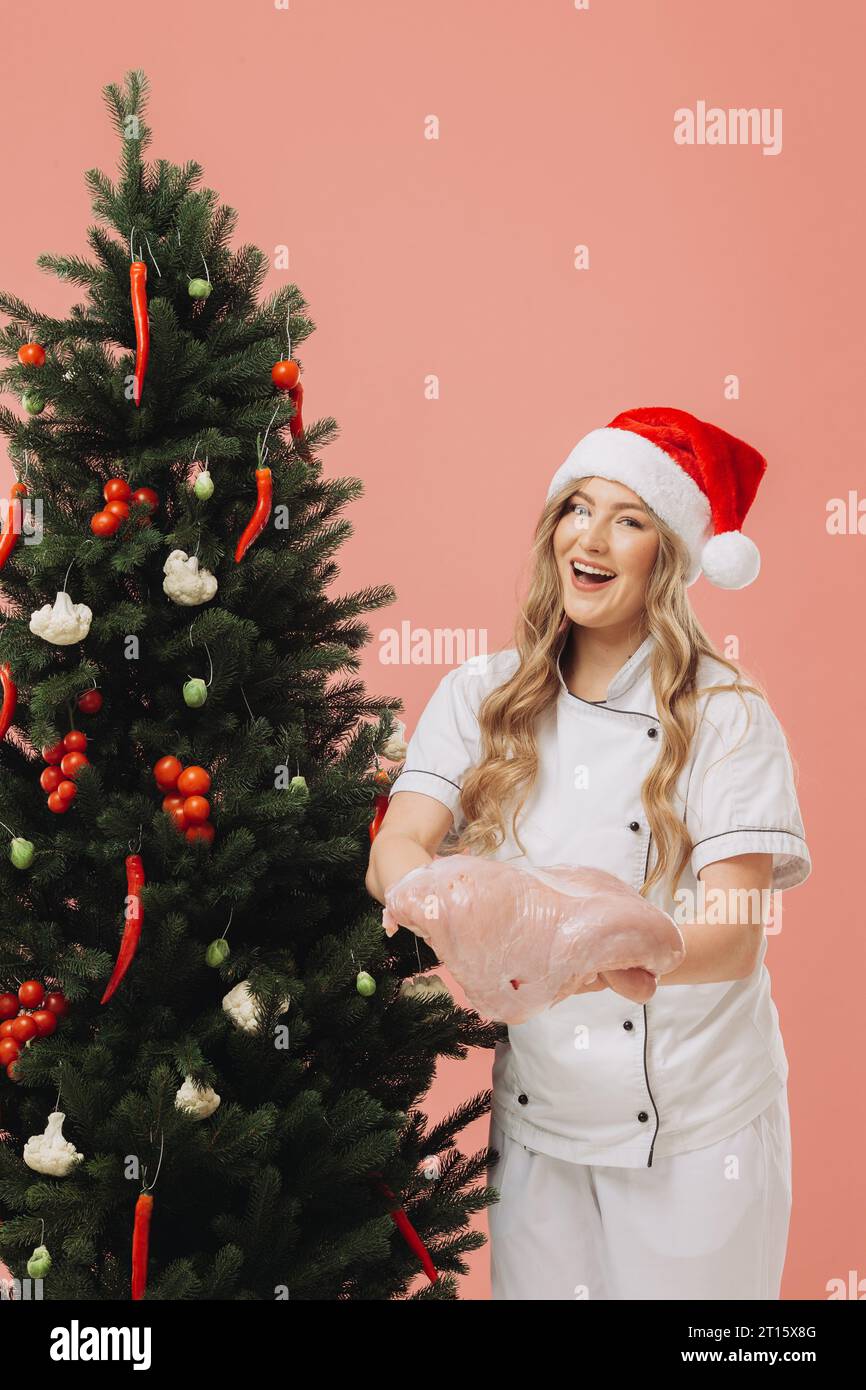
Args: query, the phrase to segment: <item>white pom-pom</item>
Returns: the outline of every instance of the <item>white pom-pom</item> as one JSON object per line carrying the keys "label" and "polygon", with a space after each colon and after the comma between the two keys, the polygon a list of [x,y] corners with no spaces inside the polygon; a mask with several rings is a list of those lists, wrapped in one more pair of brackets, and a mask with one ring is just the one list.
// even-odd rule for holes
{"label": "white pom-pom", "polygon": [[739,531],[727,531],[711,537],[702,548],[700,560],[702,572],[708,581],[719,587],[727,589],[738,589],[748,586],[757,576],[760,569],[760,553],[753,541]]}

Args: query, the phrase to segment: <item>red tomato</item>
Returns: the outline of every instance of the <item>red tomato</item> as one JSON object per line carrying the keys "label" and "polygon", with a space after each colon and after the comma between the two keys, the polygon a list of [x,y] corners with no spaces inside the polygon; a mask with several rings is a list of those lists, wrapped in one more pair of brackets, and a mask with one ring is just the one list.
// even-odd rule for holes
{"label": "red tomato", "polygon": [[94,688],[83,693],[77,700],[77,706],[80,711],[87,714],[95,714],[101,710],[103,702],[103,697],[99,690]]}
{"label": "red tomato", "polygon": [[10,1035],[10,1031],[15,1019],[7,1018],[0,1025],[0,1038]]}
{"label": "red tomato", "polygon": [[188,822],[192,824],[198,824],[206,822],[210,815],[210,804],[205,797],[198,795],[193,795],[186,798],[183,804],[184,813]]}
{"label": "red tomato", "polygon": [[21,1005],[17,994],[0,994],[0,1019],[14,1019]]}
{"label": "red tomato", "polygon": [[116,516],[122,521],[128,518],[130,511],[129,504],[119,499],[108,503],[107,502],[104,512],[112,514]]}
{"label": "red tomato", "polygon": [[71,801],[64,800],[56,790],[50,794],[47,800],[47,806],[50,811],[55,814],[62,814],[67,812],[71,806]]}
{"label": "red tomato", "polygon": [[272,371],[272,380],[275,386],[283,390],[292,390],[297,384],[300,377],[300,370],[297,363],[292,359],[283,359],[274,364]]}
{"label": "red tomato", "polygon": [[103,496],[107,502],[120,501],[128,502],[132,495],[132,490],[128,482],[120,478],[112,478],[108,480],[103,489]]}
{"label": "red tomato", "polygon": [[69,1003],[62,991],[51,991],[46,996],[44,1006],[46,1009],[60,1017],[64,1017],[69,1011]]}
{"label": "red tomato", "polygon": [[177,791],[187,797],[196,794],[205,794],[211,787],[211,778],[204,768],[196,765],[192,765],[182,771],[177,780]]}
{"label": "red tomato", "polygon": [[83,766],[89,765],[89,760],[84,753],[77,751],[73,751],[65,754],[60,763],[61,770],[65,778],[73,779]]}
{"label": "red tomato", "polygon": [[43,760],[50,765],[59,764],[65,752],[63,742],[61,739],[58,743],[52,746],[43,746],[41,753]]}
{"label": "red tomato", "polygon": [[203,841],[209,844],[213,842],[215,831],[214,826],[209,822],[201,824],[196,824],[188,828],[185,833],[185,837],[189,842],[198,841]]}
{"label": "red tomato", "polygon": [[0,1041],[0,1065],[6,1065],[15,1060],[20,1056],[21,1047],[14,1037],[3,1037]]}
{"label": "red tomato", "polygon": [[68,803],[72,801],[77,795],[77,787],[74,782],[68,780],[64,780],[59,783],[55,793],[60,799]]}
{"label": "red tomato", "polygon": [[17,1059],[11,1060],[5,1069],[10,1080],[17,1083],[18,1077]]}
{"label": "red tomato", "polygon": [[78,751],[83,752],[87,745],[87,737],[81,730],[72,730],[64,736],[63,744],[66,751]]}
{"label": "red tomato", "polygon": [[20,1008],[20,1002],[15,994],[10,992],[0,994],[0,1019],[7,1020],[16,1016]]}
{"label": "red tomato", "polygon": [[183,770],[181,762],[175,756],[169,755],[160,759],[155,765],[153,770],[156,781],[161,790],[168,791],[175,788],[179,777]]}
{"label": "red tomato", "polygon": [[30,1009],[42,1007],[45,997],[45,991],[41,982],[34,980],[27,980],[20,985],[18,991],[18,998],[21,1006]]}
{"label": "red tomato", "polygon": [[38,1035],[38,1029],[30,1014],[20,1014],[13,1022],[10,1032],[11,1039],[20,1043],[25,1043]]}
{"label": "red tomato", "polygon": [[45,364],[46,356],[45,351],[43,347],[37,343],[33,342],[29,342],[20,346],[17,353],[19,362],[23,365],[29,365],[40,367]]}
{"label": "red tomato", "polygon": [[106,537],[115,534],[121,523],[121,518],[110,512],[104,510],[94,513],[91,519],[90,528],[95,535]]}
{"label": "red tomato", "polygon": [[186,831],[188,822],[182,805],[181,807],[174,807],[169,810],[168,814],[170,818],[179,832]]}
{"label": "red tomato", "polygon": [[148,487],[141,487],[134,492],[131,500],[133,504],[145,504],[151,513],[156,511],[159,506],[159,498],[157,493],[152,489]]}
{"label": "red tomato", "polygon": [[177,809],[183,809],[185,798],[175,793],[170,793],[163,798],[162,807],[167,812]]}
{"label": "red tomato", "polygon": [[40,777],[40,785],[46,793],[54,792],[63,778],[61,770],[55,766],[50,766],[45,768]]}
{"label": "red tomato", "polygon": [[58,1026],[58,1017],[48,1009],[37,1009],[30,1016],[37,1028],[37,1036],[47,1036],[53,1033]]}

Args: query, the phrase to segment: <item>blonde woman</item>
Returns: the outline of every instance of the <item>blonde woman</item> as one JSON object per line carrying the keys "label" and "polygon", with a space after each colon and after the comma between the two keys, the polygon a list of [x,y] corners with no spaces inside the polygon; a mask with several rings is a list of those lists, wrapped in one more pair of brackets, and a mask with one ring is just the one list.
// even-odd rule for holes
{"label": "blonde woman", "polygon": [[687,956],[642,1006],[609,989],[604,978],[509,1032],[494,1059],[490,1144],[500,1157],[488,1173],[500,1200],[489,1209],[493,1299],[779,1299],[792,1195],[786,1056],[764,959],[771,893],[803,882],[811,869],[787,741],[762,689],[714,649],[685,593],[701,573],[722,588],[745,588],[759,573],[759,551],[740,531],[767,463],[745,442],[679,409],[630,410],[583,437],[553,477],[535,532],[532,579],[510,649],[464,663],[443,676],[418,722],[371,854],[366,886],[378,900],[409,871],[444,852],[464,852],[538,866],[572,863],[611,871],[675,917]]}

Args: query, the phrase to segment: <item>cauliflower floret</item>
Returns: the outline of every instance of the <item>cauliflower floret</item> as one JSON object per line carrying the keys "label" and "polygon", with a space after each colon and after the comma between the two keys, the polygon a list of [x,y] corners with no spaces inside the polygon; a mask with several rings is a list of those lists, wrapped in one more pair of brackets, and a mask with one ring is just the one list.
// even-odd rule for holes
{"label": "cauliflower floret", "polygon": [[65,1117],[64,1112],[53,1112],[48,1118],[46,1129],[43,1134],[30,1137],[25,1144],[23,1154],[24,1162],[36,1172],[59,1177],[67,1176],[77,1164],[83,1160],[83,1155],[75,1150],[74,1145],[63,1138],[62,1127]]}
{"label": "cauliflower floret", "polygon": [[82,640],[88,635],[93,615],[91,609],[84,604],[73,604],[68,593],[64,590],[58,592],[53,606],[46,604],[32,614],[29,625],[31,631],[45,640],[56,645],[69,645]]}
{"label": "cauliflower floret", "polygon": [[206,569],[200,569],[197,557],[188,555],[183,550],[174,550],[169,555],[164,565],[165,579],[163,585],[164,592],[175,602],[184,606],[193,606],[209,601],[216,594],[218,585],[215,576]]}
{"label": "cauliflower floret", "polygon": [[208,1118],[219,1106],[221,1098],[210,1086],[200,1088],[188,1074],[176,1094],[176,1107],[187,1112],[193,1118],[199,1120]]}

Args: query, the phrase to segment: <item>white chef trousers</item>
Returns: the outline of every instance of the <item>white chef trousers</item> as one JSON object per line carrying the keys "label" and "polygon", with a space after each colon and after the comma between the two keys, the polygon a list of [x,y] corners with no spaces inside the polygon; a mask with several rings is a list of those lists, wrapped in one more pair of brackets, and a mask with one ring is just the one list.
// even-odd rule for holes
{"label": "white chef trousers", "polygon": [[493,1300],[678,1300],[778,1300],[787,1243],[792,1194],[790,1122],[785,1085],[767,1108],[747,1125],[717,1143],[674,1156],[655,1158],[651,1167],[630,1168],[565,1161],[535,1152],[505,1135],[491,1115],[489,1143],[501,1156],[488,1171],[487,1183],[499,1191],[501,1199],[487,1208],[490,1234],[492,1294]]}

